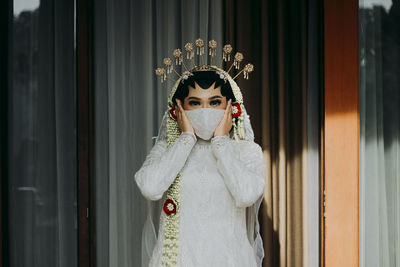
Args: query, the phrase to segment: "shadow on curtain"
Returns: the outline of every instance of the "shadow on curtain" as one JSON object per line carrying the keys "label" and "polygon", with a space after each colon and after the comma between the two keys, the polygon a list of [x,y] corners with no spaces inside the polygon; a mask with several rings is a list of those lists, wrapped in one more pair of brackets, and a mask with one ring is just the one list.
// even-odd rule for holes
{"label": "shadow on curtain", "polygon": [[250,80],[245,82],[239,80],[238,84],[242,89],[246,106],[250,115],[254,129],[256,142],[263,146],[268,171],[265,198],[260,210],[261,214],[261,228],[265,251],[264,266],[308,266],[307,259],[307,151],[307,87],[307,38],[307,1],[250,1],[226,0],[225,5],[224,41],[229,42],[240,51],[246,51],[247,60],[254,63],[255,71]]}

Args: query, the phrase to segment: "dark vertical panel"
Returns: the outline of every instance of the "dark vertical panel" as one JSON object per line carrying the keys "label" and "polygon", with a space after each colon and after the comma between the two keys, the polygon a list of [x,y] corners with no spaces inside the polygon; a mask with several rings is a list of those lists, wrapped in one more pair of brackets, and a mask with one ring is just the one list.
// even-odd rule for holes
{"label": "dark vertical panel", "polygon": [[95,175],[96,179],[95,183],[96,197],[95,203],[96,209],[96,218],[92,217],[96,222],[96,258],[97,266],[104,267],[109,267],[109,219],[109,163],[109,128],[108,83],[108,59],[107,29],[108,25],[107,8],[107,0],[97,0],[94,6],[94,28],[102,32],[94,35],[94,56],[93,60],[94,64],[93,68],[94,74],[95,101],[94,105],[95,129],[94,127],[95,137]]}
{"label": "dark vertical panel", "polygon": [[316,0],[308,0],[308,43],[307,47],[308,51],[307,82],[307,139],[308,153],[307,157],[308,165],[308,221],[308,243],[309,247],[308,254],[308,260],[309,266],[321,266],[320,255],[320,228],[321,218],[320,193],[321,185],[320,181],[321,175],[320,154],[321,140],[320,136],[321,128],[321,111],[322,107],[321,96],[323,89],[323,2]]}
{"label": "dark vertical panel", "polygon": [[93,90],[93,48],[93,2],[90,0],[77,0],[76,4],[77,20],[76,28],[77,48],[77,106],[78,110],[77,115],[78,155],[78,190],[79,246],[79,266],[95,266],[95,230],[94,185],[94,145]]}
{"label": "dark vertical panel", "polygon": [[8,94],[7,92],[11,82],[8,75],[9,55],[10,28],[12,20],[12,9],[13,4],[12,0],[1,1],[0,8],[0,33],[1,31],[0,40],[0,190],[1,194],[0,199],[0,267],[8,266],[8,247],[7,243],[8,237],[7,225],[8,203],[7,204],[8,195],[7,191],[8,185],[7,180],[8,172],[7,168],[8,164],[7,156],[8,150],[7,130],[8,120]]}

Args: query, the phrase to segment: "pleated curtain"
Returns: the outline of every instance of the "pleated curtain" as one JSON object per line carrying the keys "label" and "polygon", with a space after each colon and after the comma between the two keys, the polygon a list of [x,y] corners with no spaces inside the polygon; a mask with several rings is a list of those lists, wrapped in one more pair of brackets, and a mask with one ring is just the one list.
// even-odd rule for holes
{"label": "pleated curtain", "polygon": [[267,185],[260,215],[261,228],[265,252],[265,256],[263,266],[308,266],[307,211],[307,41],[307,19],[306,15],[307,1],[241,1],[230,0],[225,2],[225,13],[224,38],[225,42],[231,42],[238,51],[245,51],[246,60],[254,63],[255,71],[249,80],[238,79],[238,83],[243,92],[245,102],[255,133],[256,142],[262,146],[267,166]]}
{"label": "pleated curtain", "polygon": [[360,43],[360,266],[387,266],[400,267],[399,253],[400,249],[400,111],[399,106],[400,100],[399,79],[400,61],[400,2],[394,1],[392,5],[386,6],[381,2],[372,7],[365,1],[360,2],[359,17],[360,29],[359,33]]}

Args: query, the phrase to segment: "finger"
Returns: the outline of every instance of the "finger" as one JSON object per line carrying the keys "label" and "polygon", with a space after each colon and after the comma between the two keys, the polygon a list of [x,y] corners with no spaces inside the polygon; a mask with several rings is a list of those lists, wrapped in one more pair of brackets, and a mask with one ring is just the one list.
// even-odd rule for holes
{"label": "finger", "polygon": [[184,109],[181,104],[181,101],[179,105],[180,107],[179,106],[180,112],[180,114],[182,119],[186,119],[186,114]]}
{"label": "finger", "polygon": [[184,109],[181,104],[181,102],[179,103],[180,109],[180,111],[183,118],[186,118],[186,114]]}
{"label": "finger", "polygon": [[181,112],[182,114],[182,109],[181,102],[178,98],[177,100],[177,104],[178,110],[180,115],[182,115]]}
{"label": "finger", "polygon": [[232,105],[231,103],[231,99],[228,101],[227,110],[231,109]]}
{"label": "finger", "polygon": [[232,106],[229,106],[226,118],[226,120],[228,124],[232,123]]}
{"label": "finger", "polygon": [[229,128],[229,125],[231,129],[232,125],[232,101],[230,98],[228,108],[227,122]]}
{"label": "finger", "polygon": [[229,108],[231,107],[231,100],[229,100],[227,106],[225,110],[224,116],[227,116],[229,112]]}
{"label": "finger", "polygon": [[183,108],[182,107],[180,99],[177,99],[177,103],[180,110],[182,111]]}
{"label": "finger", "polygon": [[176,110],[178,111],[176,115],[176,117],[179,119],[177,120],[181,120],[181,110],[179,106],[178,107]]}
{"label": "finger", "polygon": [[176,106],[176,113],[177,121],[180,121],[180,109],[178,103]]}

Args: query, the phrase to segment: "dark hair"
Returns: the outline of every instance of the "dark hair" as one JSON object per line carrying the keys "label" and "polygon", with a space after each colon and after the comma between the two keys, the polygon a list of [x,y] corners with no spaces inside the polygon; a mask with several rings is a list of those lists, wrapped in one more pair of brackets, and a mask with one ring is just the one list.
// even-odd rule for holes
{"label": "dark hair", "polygon": [[221,86],[221,94],[226,97],[227,101],[231,98],[234,103],[236,100],[234,96],[232,89],[228,80],[226,82],[222,79],[220,77],[215,71],[197,71],[193,72],[193,76],[189,76],[188,80],[182,80],[185,81],[180,83],[172,99],[173,103],[176,104],[176,99],[180,99],[183,104],[184,98],[188,96],[189,92],[189,86],[195,88],[195,82],[203,89],[207,89],[215,82],[214,88]]}

